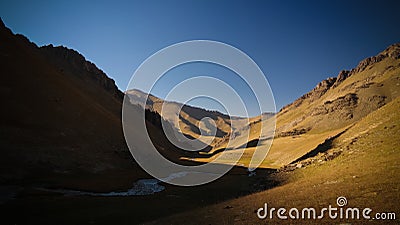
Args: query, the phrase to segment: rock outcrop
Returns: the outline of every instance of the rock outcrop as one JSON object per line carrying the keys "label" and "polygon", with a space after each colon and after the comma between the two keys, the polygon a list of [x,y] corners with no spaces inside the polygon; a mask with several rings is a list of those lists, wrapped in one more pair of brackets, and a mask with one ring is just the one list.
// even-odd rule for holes
{"label": "rock outcrop", "polygon": [[387,48],[382,52],[375,56],[370,57],[363,60],[358,64],[358,66],[350,71],[350,75],[356,73],[363,71],[369,66],[381,61],[384,59],[389,57],[395,59],[399,59],[400,57],[400,43],[397,43],[392,45]]}
{"label": "rock outcrop", "polygon": [[334,85],[337,80],[338,79],[334,77],[330,77],[325,80],[321,81],[314,89],[300,97],[300,98],[296,100],[292,103],[285,106],[279,112],[283,113],[289,108],[293,106],[293,107],[297,107],[302,104],[304,100],[308,100],[310,103],[318,99],[322,96]]}
{"label": "rock outcrop", "polygon": [[[335,88],[341,84],[345,80],[355,74],[364,71],[368,67],[383,60],[387,58],[398,59],[400,58],[400,43],[397,43],[390,46],[380,53],[378,55],[367,58],[363,60],[354,68],[350,70],[344,70],[340,71],[337,77],[331,77],[326,79],[321,82],[312,90],[299,98],[292,103],[285,106],[279,112],[284,113],[289,108],[293,107],[297,107],[303,103],[307,99],[310,103],[321,97],[331,88]],[[368,86],[368,82],[367,84],[363,86]]]}
{"label": "rock outcrop", "polygon": [[299,131],[305,131],[314,130],[325,131],[346,126],[357,121],[366,115],[388,103],[399,95],[398,88],[400,79],[398,71],[400,67],[400,43],[390,46],[380,53],[375,56],[367,58],[361,61],[358,66],[350,70],[343,70],[335,77],[328,78],[319,83],[314,89],[299,98],[292,103],[282,108],[277,116],[278,122],[281,121],[277,126],[277,136],[294,136],[299,134]]}

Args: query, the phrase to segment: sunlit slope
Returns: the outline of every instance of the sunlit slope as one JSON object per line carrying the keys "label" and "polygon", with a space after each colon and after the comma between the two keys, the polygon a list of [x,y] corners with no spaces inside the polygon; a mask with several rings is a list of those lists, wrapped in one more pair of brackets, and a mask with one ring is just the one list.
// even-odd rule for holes
{"label": "sunlit slope", "polygon": [[[343,132],[353,124],[372,112],[400,96],[400,44],[390,46],[376,56],[368,58],[360,62],[358,66],[350,71],[341,71],[338,76],[323,81],[312,90],[284,108],[276,115],[276,129],[275,138],[269,153],[261,166],[266,167],[278,168],[294,161],[314,149],[326,140]],[[254,146],[260,138],[260,134],[263,128],[260,121],[256,120],[249,124],[250,134],[248,139],[239,135],[233,141],[238,150],[248,145],[239,163],[247,166],[255,150]],[[216,151],[227,146],[228,140],[214,147],[211,152]],[[267,148],[270,143],[261,139],[258,148]],[[219,155],[213,155],[209,158],[202,158],[197,160],[204,162],[214,160]]]}
{"label": "sunlit slope", "polygon": [[279,112],[278,117],[277,132],[286,132],[304,129],[313,132],[318,132],[340,128],[350,124],[356,121],[399,96],[400,62],[399,58],[400,50],[400,45],[396,44],[391,46],[376,56],[368,58],[360,62],[358,66],[350,71],[342,71],[337,77],[328,79],[320,83],[310,92],[300,98],[293,103],[285,107]]}
{"label": "sunlit slope", "polygon": [[148,95],[139,90],[129,90],[126,92],[130,99],[131,103],[145,108],[158,113],[165,120],[171,124],[180,132],[190,139],[197,139],[204,143],[209,143],[210,146],[217,146],[228,136],[233,132],[238,130],[247,125],[248,123],[246,118],[236,117],[231,117],[216,111],[211,111],[196,107],[175,102],[164,101],[164,100],[152,95]]}
{"label": "sunlit slope", "polygon": [[[189,224],[199,224],[205,217],[210,224],[224,223],[229,224],[256,224],[264,222],[257,218],[255,211],[267,202],[269,207],[284,207],[288,209],[294,207],[300,209],[307,207],[314,207],[318,210],[329,205],[336,206],[336,199],[340,196],[347,197],[348,207],[369,208],[373,210],[371,216],[378,212],[396,212],[396,220],[332,220],[327,216],[322,220],[301,220],[301,224],[326,224],[339,223],[382,224],[398,224],[398,214],[400,210],[400,197],[399,192],[400,182],[399,165],[400,157],[400,115],[397,111],[400,107],[400,98],[396,98],[381,108],[369,114],[357,122],[343,134],[333,140],[332,146],[328,151],[342,151],[341,155],[329,161],[321,161],[291,172],[281,172],[276,174],[276,179],[281,179],[284,183],[277,187],[258,193],[188,212],[174,215],[148,224],[173,224],[185,220]],[[273,220],[268,222],[283,224],[292,224],[296,221],[290,219],[286,220],[280,220],[275,216]]]}

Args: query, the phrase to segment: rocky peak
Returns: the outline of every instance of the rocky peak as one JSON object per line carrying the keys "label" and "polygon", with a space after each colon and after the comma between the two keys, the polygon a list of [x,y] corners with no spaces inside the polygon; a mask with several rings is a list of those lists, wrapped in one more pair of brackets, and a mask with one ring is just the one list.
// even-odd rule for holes
{"label": "rocky peak", "polygon": [[342,72],[341,70],[339,74],[338,74],[336,82],[340,82],[344,81],[348,76],[349,78],[350,72],[351,71],[346,70],[342,70]]}
{"label": "rocky peak", "polygon": [[50,45],[40,47],[40,50],[46,58],[47,60],[51,62],[63,72],[67,70],[73,74],[82,77],[82,79],[88,79],[88,78],[104,88],[104,89],[113,94],[116,98],[121,99],[123,98],[123,94],[117,87],[114,80],[110,78],[100,69],[93,63],[85,59],[83,55],[76,51],[63,46],[58,46],[54,47],[51,43]]}
{"label": "rocky peak", "polygon": [[334,77],[329,77],[331,78],[328,78],[320,82],[313,90],[314,91],[325,91],[331,87],[335,82],[338,79]]}
{"label": "rocky peak", "polygon": [[391,45],[383,51],[377,55],[372,57],[367,58],[363,60],[359,63],[357,67],[349,71],[345,70],[340,71],[337,77],[332,77],[322,81],[311,91],[304,95],[299,98],[292,103],[283,107],[280,111],[284,113],[291,107],[297,107],[302,104],[304,100],[308,99],[310,103],[319,98],[326,93],[329,89],[334,88],[340,84],[349,77],[356,73],[360,72],[364,70],[369,66],[381,61],[387,58],[400,59],[400,42],[395,44]]}
{"label": "rocky peak", "polygon": [[330,77],[322,81],[311,91],[304,95],[304,98],[307,98],[312,102],[318,99],[323,95],[334,85],[337,80],[337,78],[335,77]]}
{"label": "rocky peak", "polygon": [[333,85],[332,88],[333,86],[333,88],[337,86],[341,83],[351,75],[350,71],[346,70],[341,70],[343,71],[340,71],[336,79],[336,81]]}
{"label": "rocky peak", "polygon": [[0,28],[2,29],[6,27],[4,23],[1,18],[0,16]]}
{"label": "rocky peak", "polygon": [[367,58],[361,61],[356,68],[352,69],[350,73],[352,74],[360,72],[364,70],[369,66],[381,61],[389,57],[395,59],[399,59],[400,57],[400,43],[397,43],[390,46],[383,51],[377,55],[372,57]]}
{"label": "rocky peak", "polygon": [[[89,80],[93,81],[109,92],[115,97],[120,100],[124,97],[123,93],[116,87],[114,80],[110,79],[107,75],[94,64],[86,60],[85,57],[75,50],[69,49],[63,46],[59,46],[55,47],[51,44],[40,48],[26,37],[21,34],[15,34],[8,28],[5,25],[0,17],[0,42],[5,43],[5,45],[15,45],[23,51],[26,51],[28,47],[33,52],[37,53],[39,57],[43,57],[48,62],[52,64],[62,73],[70,75],[70,74],[75,75],[85,80]],[[4,51],[2,49],[3,45],[0,47],[0,51]]]}
{"label": "rocky peak", "polygon": [[283,107],[280,111],[280,112],[284,111],[292,106],[297,107],[302,104],[305,99],[309,100],[309,102],[312,102],[318,99],[328,91],[335,83],[337,79],[336,77],[331,77],[324,80],[317,84],[315,88],[309,92],[305,94],[298,99],[296,100],[292,103]]}
{"label": "rocky peak", "polygon": [[382,54],[388,57],[390,57],[394,59],[400,59],[400,43],[395,43],[397,44],[394,44],[390,46],[381,53]]}
{"label": "rocky peak", "polygon": [[21,34],[15,34],[7,27],[5,25],[1,18],[0,19],[0,41],[6,43],[20,44],[30,48],[32,50],[37,48],[37,45],[29,40],[28,38]]}

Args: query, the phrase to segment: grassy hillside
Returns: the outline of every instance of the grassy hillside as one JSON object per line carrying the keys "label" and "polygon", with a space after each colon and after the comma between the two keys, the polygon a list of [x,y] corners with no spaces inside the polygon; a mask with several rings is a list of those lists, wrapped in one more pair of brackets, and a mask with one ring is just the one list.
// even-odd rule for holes
{"label": "grassy hillside", "polygon": [[264,223],[256,217],[256,210],[266,203],[271,207],[284,207],[288,209],[295,207],[300,209],[306,207],[314,207],[320,209],[329,205],[336,206],[336,198],[340,196],[346,196],[349,207],[369,208],[373,209],[372,215],[377,212],[396,212],[397,219],[384,221],[372,220],[334,220],[327,218],[323,220],[280,220],[275,216],[272,223],[287,224],[299,223],[304,224],[330,224],[334,223],[367,224],[398,224],[400,208],[398,203],[400,199],[399,189],[400,185],[400,176],[398,172],[400,168],[400,138],[400,115],[397,111],[400,107],[400,97],[396,99],[362,119],[341,135],[333,140],[328,152],[342,152],[339,156],[328,161],[319,160],[323,155],[315,155],[315,163],[290,172],[284,171],[275,174],[276,179],[281,180],[283,184],[272,189],[193,211],[175,215],[148,224],[175,224],[183,221],[187,224],[198,224],[205,220],[210,224],[253,224]]}
{"label": "grassy hillside", "polygon": [[[232,133],[240,129],[248,124],[247,118],[231,117],[216,111],[210,111],[200,108],[175,102],[169,102],[159,98],[150,94],[146,100],[147,94],[139,90],[130,90],[126,92],[130,99],[132,104],[141,106],[158,113],[165,120],[169,122],[180,132],[190,139],[197,139],[201,142],[206,143],[213,147],[220,146],[224,139]],[[204,120],[207,116],[211,120]],[[256,119],[251,117],[250,122]],[[215,129],[215,135],[212,133]]]}
{"label": "grassy hillside", "polygon": [[[360,62],[358,66],[350,71],[341,71],[338,76],[323,81],[312,90],[284,108],[276,115],[276,128],[275,137],[268,155],[261,166],[267,168],[279,168],[292,162],[315,149],[327,140],[340,134],[365,116],[400,96],[400,43],[390,46],[376,56],[368,58]],[[249,128],[251,130],[249,138],[236,137],[237,146],[242,146],[259,141],[262,130],[272,125],[267,120],[253,120]],[[250,146],[246,148],[239,164],[247,166],[256,148]],[[261,139],[259,143],[259,148],[265,148],[272,143]],[[218,153],[210,158],[196,159],[202,162],[207,162],[218,157]],[[211,152],[226,146],[226,142],[214,147]],[[231,163],[227,161],[218,161],[222,163]]]}

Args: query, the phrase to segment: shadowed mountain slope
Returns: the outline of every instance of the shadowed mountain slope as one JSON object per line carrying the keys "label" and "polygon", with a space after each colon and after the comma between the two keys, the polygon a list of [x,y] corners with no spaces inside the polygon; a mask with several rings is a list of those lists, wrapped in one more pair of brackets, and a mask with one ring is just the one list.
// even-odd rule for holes
{"label": "shadowed mountain slope", "polygon": [[[61,46],[55,47],[51,45],[38,47],[22,35],[14,34],[1,21],[0,28],[0,67],[2,83],[0,83],[1,99],[3,106],[1,113],[2,123],[0,129],[2,137],[0,141],[2,156],[0,160],[1,167],[0,174],[0,179],[3,183],[38,182],[49,176],[45,181],[66,180],[65,177],[74,177],[78,180],[85,176],[97,179],[103,174],[116,174],[110,171],[123,171],[124,178],[109,185],[117,187],[119,182],[130,185],[133,180],[149,176],[134,161],[126,145],[122,129],[121,118],[121,111],[124,94],[116,86],[114,81],[92,63],[88,61],[78,52]],[[148,132],[154,144],[159,152],[174,162],[178,162],[180,157],[186,156],[187,152],[180,150],[168,141],[161,128],[161,118],[158,112],[146,109],[146,123]],[[133,117],[141,117],[142,109],[136,105],[129,105]],[[134,140],[137,146],[142,146],[144,139],[139,137]],[[182,162],[186,164],[198,164],[191,162]],[[77,186],[85,182],[78,181]],[[92,186],[88,188],[97,188]]]}
{"label": "shadowed mountain slope", "polygon": [[24,179],[39,172],[43,174],[54,173],[68,174],[78,171],[92,173],[109,170],[133,168],[133,161],[125,144],[122,132],[120,115],[122,98],[123,94],[116,87],[113,80],[109,78],[93,64],[85,60],[83,56],[75,51],[62,47],[56,47],[48,46],[39,48],[22,35],[14,35],[1,21],[0,28],[0,61],[1,79],[0,86],[2,107],[1,114],[2,121],[1,129],[1,166],[0,177],[3,181]]}

